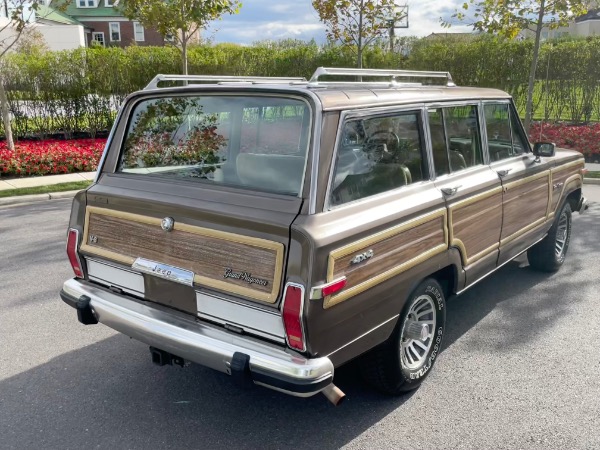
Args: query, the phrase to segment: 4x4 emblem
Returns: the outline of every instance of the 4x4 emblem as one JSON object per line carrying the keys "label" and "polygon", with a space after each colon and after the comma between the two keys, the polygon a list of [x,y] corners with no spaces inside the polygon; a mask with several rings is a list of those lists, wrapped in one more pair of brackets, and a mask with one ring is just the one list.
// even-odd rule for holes
{"label": "4x4 emblem", "polygon": [[374,253],[372,249],[361,254],[357,255],[352,259],[351,264],[355,265],[372,258],[374,255]]}
{"label": "4x4 emblem", "polygon": [[161,228],[165,231],[172,231],[174,227],[174,219],[171,217],[166,217],[162,220],[161,224]]}

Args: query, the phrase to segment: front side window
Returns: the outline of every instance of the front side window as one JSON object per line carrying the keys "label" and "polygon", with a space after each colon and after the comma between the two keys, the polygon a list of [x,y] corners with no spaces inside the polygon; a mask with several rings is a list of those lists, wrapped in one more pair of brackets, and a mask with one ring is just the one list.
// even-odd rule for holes
{"label": "front side window", "polygon": [[511,119],[511,123],[513,151],[515,155],[519,155],[530,150],[528,139],[523,131],[520,120],[514,108],[511,108],[510,113]]}
{"label": "front side window", "polygon": [[488,149],[491,162],[497,161],[523,154],[528,148],[527,140],[524,138],[518,117],[513,111],[508,103],[491,103],[485,105],[484,108],[488,141]]}
{"label": "front side window", "polygon": [[117,42],[121,41],[121,37],[120,24],[119,22],[112,22],[109,24],[110,30],[110,40],[113,42]]}
{"label": "front side window", "polygon": [[213,95],[153,99],[140,102],[133,111],[125,141],[120,171],[141,175],[226,185],[296,196],[300,195],[304,177],[311,126],[311,112],[309,106],[300,99],[256,96],[237,96]]}
{"label": "front side window", "polygon": [[428,178],[422,142],[420,114],[415,111],[388,116],[350,120],[345,123],[340,137],[334,174],[332,179],[330,205],[336,206],[402,187]]}
{"label": "front side window", "polygon": [[498,104],[485,104],[484,109],[488,142],[488,150],[491,162],[501,160],[513,156],[512,136],[509,109],[508,103],[500,103]]}
{"label": "front side window", "polygon": [[429,111],[430,130],[432,139],[432,145],[436,175],[440,176],[455,172],[479,165],[483,162],[477,107],[472,105],[466,105],[433,109]]}

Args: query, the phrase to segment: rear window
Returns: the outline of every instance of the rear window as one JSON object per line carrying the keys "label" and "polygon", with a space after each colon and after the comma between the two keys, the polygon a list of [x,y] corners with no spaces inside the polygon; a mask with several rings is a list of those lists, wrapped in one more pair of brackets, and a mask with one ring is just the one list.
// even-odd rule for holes
{"label": "rear window", "polygon": [[162,177],[240,187],[296,196],[300,195],[306,164],[311,124],[311,112],[307,103],[299,99],[261,96],[237,96],[211,95],[162,98],[144,100],[137,104],[133,112],[127,132],[119,171],[153,177]]}

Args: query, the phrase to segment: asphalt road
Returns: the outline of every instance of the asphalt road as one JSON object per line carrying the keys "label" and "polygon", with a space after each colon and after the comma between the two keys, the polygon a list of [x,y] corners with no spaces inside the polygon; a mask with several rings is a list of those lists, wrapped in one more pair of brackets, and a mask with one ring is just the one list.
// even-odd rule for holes
{"label": "asphalt road", "polygon": [[[304,401],[258,387],[246,390],[233,386],[226,376],[201,367],[161,368],[152,365],[147,347],[101,325],[84,327],[77,322],[75,313],[57,297],[63,281],[72,275],[64,253],[64,240],[71,202],[59,200],[0,209],[0,448],[50,449],[273,448],[516,449],[600,449],[600,303],[597,296],[600,283],[600,204],[592,205],[588,215],[574,217],[572,242],[567,261],[558,274],[550,275],[533,272],[521,257],[449,304],[444,348],[431,375],[419,390],[401,398],[388,398],[363,387],[353,365],[337,371],[336,384],[349,395],[346,403],[335,409],[321,395]],[[600,186],[585,186],[586,196],[600,202]]]}

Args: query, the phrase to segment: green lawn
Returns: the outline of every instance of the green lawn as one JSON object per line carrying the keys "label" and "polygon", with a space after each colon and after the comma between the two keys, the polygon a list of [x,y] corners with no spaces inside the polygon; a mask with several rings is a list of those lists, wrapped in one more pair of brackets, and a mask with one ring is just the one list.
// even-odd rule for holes
{"label": "green lawn", "polygon": [[92,181],[82,181],[80,182],[71,182],[52,185],[28,188],[23,188],[7,190],[0,190],[0,198],[5,197],[50,193],[85,189],[91,185]]}
{"label": "green lawn", "polygon": [[600,171],[591,171],[586,174],[585,173],[585,178],[589,178],[600,179]]}

